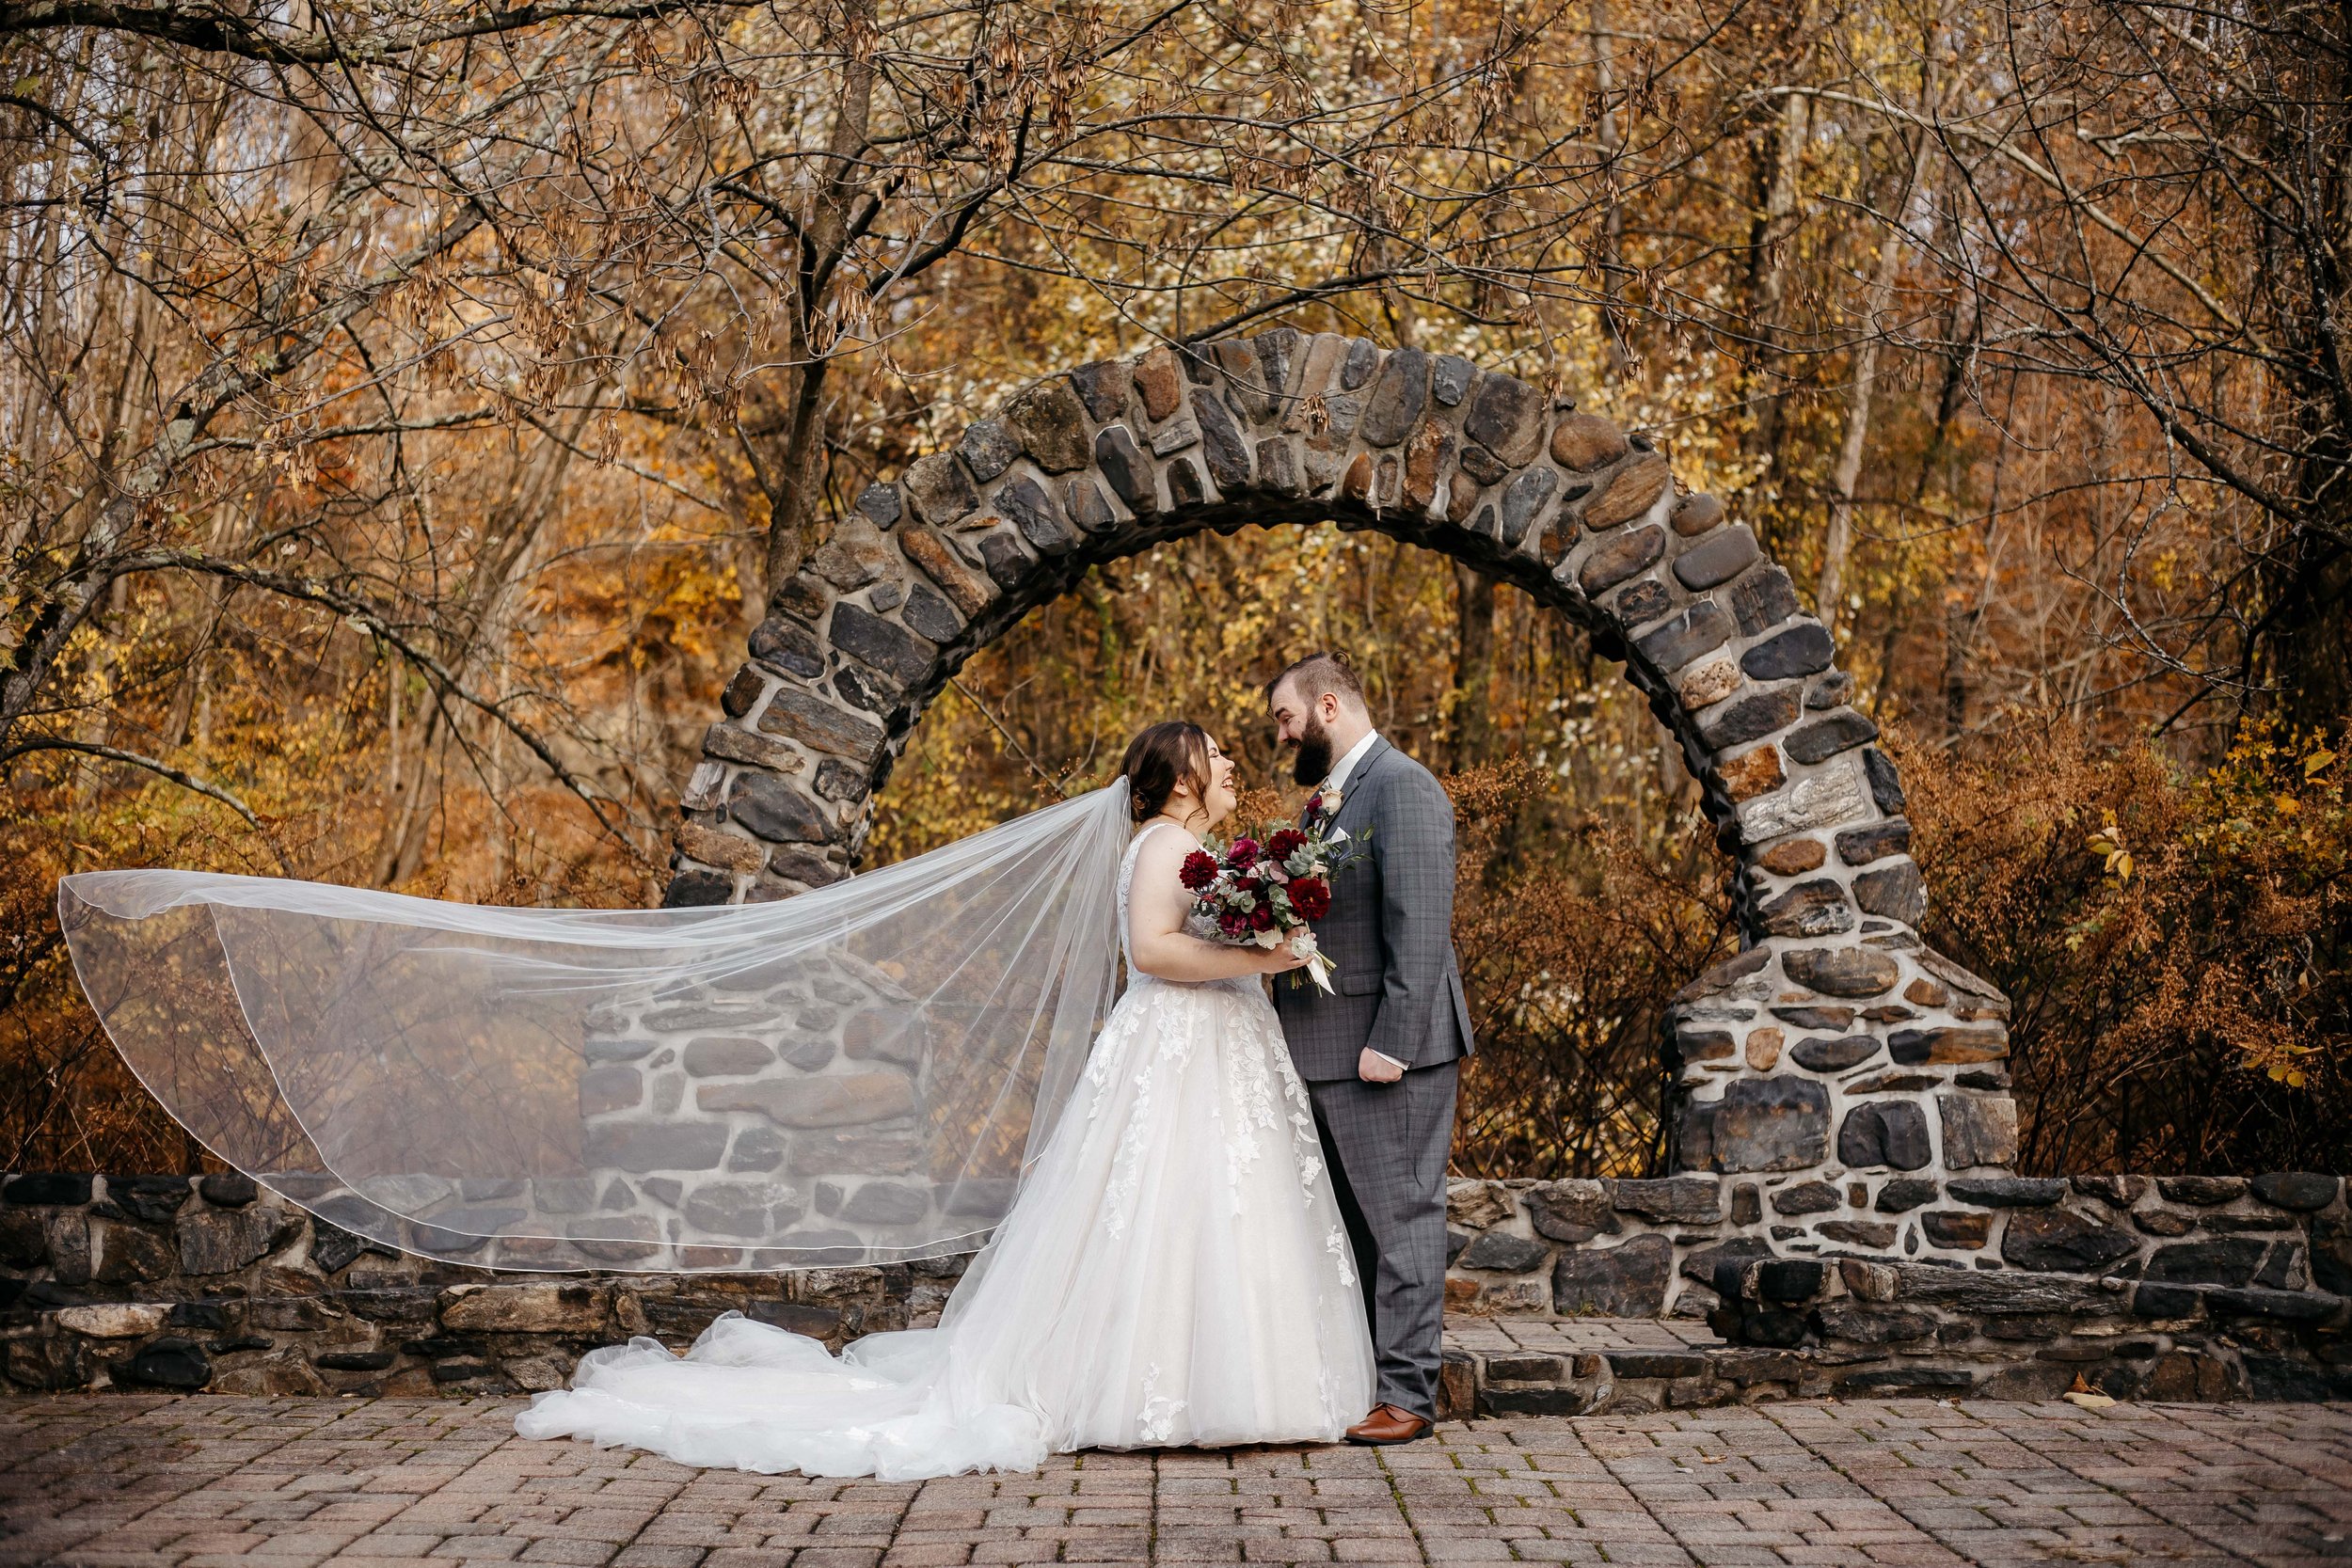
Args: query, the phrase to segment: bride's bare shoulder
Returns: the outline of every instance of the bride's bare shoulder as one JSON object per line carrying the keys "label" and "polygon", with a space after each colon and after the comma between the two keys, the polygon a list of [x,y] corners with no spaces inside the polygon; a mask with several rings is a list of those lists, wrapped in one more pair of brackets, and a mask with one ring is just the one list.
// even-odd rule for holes
{"label": "bride's bare shoulder", "polygon": [[1186,856],[1203,847],[1200,838],[1180,825],[1165,823],[1148,825],[1140,831],[1136,842],[1136,860],[1139,867],[1173,867]]}

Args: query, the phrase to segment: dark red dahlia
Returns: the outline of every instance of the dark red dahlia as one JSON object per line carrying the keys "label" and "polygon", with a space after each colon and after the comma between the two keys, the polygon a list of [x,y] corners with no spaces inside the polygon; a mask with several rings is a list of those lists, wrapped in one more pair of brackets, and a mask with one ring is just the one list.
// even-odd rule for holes
{"label": "dark red dahlia", "polygon": [[1330,905],[1330,888],[1322,878],[1308,877],[1295,879],[1289,884],[1288,891],[1293,908],[1303,917],[1310,920],[1321,919],[1328,912]]}
{"label": "dark red dahlia", "polygon": [[1273,930],[1277,924],[1276,914],[1269,904],[1260,904],[1249,911],[1248,917],[1251,927],[1258,931]]}
{"label": "dark red dahlia", "polygon": [[1271,834],[1266,845],[1266,855],[1276,862],[1285,862],[1307,842],[1305,834],[1294,829],[1284,828]]}
{"label": "dark red dahlia", "polygon": [[1206,890],[1216,879],[1217,868],[1215,859],[1204,851],[1196,850],[1185,857],[1180,868],[1180,881],[1188,889],[1197,893]]}

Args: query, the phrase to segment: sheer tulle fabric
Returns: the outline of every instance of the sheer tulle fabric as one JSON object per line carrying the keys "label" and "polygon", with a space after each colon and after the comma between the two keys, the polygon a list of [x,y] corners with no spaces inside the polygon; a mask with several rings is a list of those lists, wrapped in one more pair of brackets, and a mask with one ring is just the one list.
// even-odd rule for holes
{"label": "sheer tulle fabric", "polygon": [[1034,1466],[1049,1450],[1336,1440],[1371,1400],[1375,1371],[1359,1289],[1309,1107],[1271,1006],[1255,980],[1184,986],[1136,974],[1097,1040],[1080,1081],[1012,1211],[952,1294],[938,1328],[868,1336],[834,1359],[818,1341],[728,1313],[679,1358],[650,1338],[589,1354],[567,1392],[538,1395],[516,1426],[528,1437],[576,1436],[651,1449],[690,1465],[894,1479]]}
{"label": "sheer tulle fabric", "polygon": [[894,1260],[972,1250],[1009,1207],[1023,1168],[1041,1151],[1116,991],[1117,875],[1130,829],[1123,781],[909,861],[784,901],[711,909],[607,911],[475,907],[309,882],[162,870],[100,872],[63,879],[58,908],[81,983],[124,1058],[167,1108],[215,1153],[294,1202],[370,1240],[446,1260],[522,1269],[748,1270]]}

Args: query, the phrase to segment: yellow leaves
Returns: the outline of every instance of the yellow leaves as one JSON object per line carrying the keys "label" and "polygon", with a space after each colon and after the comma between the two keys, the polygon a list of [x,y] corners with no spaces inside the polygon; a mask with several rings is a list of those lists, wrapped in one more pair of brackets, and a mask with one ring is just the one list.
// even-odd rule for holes
{"label": "yellow leaves", "polygon": [[2292,886],[2319,886],[2337,879],[2352,860],[2352,810],[2348,810],[2339,755],[2326,736],[2281,732],[2275,724],[2249,721],[2223,761],[2200,779],[2194,787],[2195,823],[2185,835],[2186,842],[2210,854],[2215,874],[2270,876],[2284,873]]}
{"label": "yellow leaves", "polygon": [[2309,1078],[2304,1063],[2318,1052],[2319,1047],[2291,1042],[2279,1037],[2279,1031],[2273,1030],[2243,1045],[2244,1064],[2249,1070],[2260,1070],[2268,1081],[2292,1088],[2308,1087]]}
{"label": "yellow leaves", "polygon": [[[2129,881],[2135,868],[2134,855],[2127,847],[2113,809],[2106,809],[2102,812],[2103,827],[2087,839],[2087,848],[2104,858],[2104,872],[2121,883]],[[2070,949],[2077,944],[2074,938],[2069,937]]]}

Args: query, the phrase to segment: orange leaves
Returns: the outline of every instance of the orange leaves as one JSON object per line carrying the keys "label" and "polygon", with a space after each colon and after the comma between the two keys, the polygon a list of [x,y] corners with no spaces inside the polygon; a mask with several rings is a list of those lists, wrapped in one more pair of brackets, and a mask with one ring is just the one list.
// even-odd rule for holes
{"label": "orange leaves", "polygon": [[1446,782],[1461,828],[1454,931],[1481,1049],[1464,1074],[1454,1165],[1462,1173],[1493,1176],[1643,1175],[1652,1170],[1662,1132],[1658,1089],[1663,999],[1708,964],[1727,931],[1725,863],[1711,851],[1707,826],[1693,816],[1662,858],[1619,823],[1584,819],[1573,833],[1561,832],[1562,802],[1546,800],[1543,776],[1517,758],[1454,774]]}

